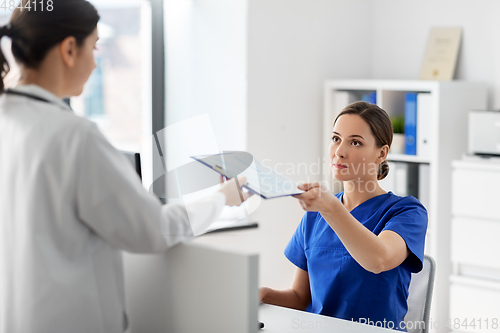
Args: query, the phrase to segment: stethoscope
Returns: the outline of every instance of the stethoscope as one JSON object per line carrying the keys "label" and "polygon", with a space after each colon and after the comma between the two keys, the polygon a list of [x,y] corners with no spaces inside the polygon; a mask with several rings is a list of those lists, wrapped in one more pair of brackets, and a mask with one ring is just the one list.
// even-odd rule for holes
{"label": "stethoscope", "polygon": [[[44,98],[31,94],[23,92],[16,91],[11,89],[7,89],[2,93],[13,95],[21,96],[25,97],[39,101],[47,103],[54,103]],[[69,99],[68,101],[64,101],[67,105],[70,110],[73,111],[70,105],[69,104]]]}
{"label": "stethoscope", "polygon": [[6,89],[3,93],[13,95],[22,96],[40,101],[48,103],[50,103],[50,101],[44,98],[34,95],[27,93],[16,91],[10,89]]}
{"label": "stethoscope", "polygon": [[[42,97],[30,94],[23,92],[10,89],[6,89],[2,92],[5,94],[12,95],[21,96],[33,99],[40,102],[49,103],[51,104],[55,102],[49,101],[49,100]],[[64,99],[63,101],[71,112],[74,112],[69,103],[69,99]]]}

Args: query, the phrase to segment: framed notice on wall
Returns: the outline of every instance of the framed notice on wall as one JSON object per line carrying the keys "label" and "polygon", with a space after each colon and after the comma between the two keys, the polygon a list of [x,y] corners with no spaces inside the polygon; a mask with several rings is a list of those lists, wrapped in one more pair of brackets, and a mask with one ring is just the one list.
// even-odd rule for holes
{"label": "framed notice on wall", "polygon": [[455,70],[461,41],[462,31],[461,27],[440,27],[436,28],[432,28],[430,32],[426,51],[420,76],[420,79],[429,80],[435,80],[446,81],[453,80]]}

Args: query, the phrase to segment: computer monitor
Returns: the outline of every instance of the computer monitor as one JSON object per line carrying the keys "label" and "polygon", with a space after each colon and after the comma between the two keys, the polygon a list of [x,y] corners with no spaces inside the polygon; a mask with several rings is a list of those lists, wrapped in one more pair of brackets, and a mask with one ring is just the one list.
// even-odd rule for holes
{"label": "computer monitor", "polygon": [[125,151],[121,151],[122,154],[127,157],[127,158],[133,166],[141,179],[142,181],[142,179],[141,158],[139,153]]}

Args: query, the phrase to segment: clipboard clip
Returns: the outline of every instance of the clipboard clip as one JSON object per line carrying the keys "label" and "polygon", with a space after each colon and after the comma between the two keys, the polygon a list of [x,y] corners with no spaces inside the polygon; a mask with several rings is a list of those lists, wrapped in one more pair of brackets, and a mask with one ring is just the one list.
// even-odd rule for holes
{"label": "clipboard clip", "polygon": [[222,175],[227,179],[225,180],[228,180],[232,178],[233,177],[230,177],[227,173],[223,171],[222,167],[218,166],[220,165],[215,165],[213,168]]}

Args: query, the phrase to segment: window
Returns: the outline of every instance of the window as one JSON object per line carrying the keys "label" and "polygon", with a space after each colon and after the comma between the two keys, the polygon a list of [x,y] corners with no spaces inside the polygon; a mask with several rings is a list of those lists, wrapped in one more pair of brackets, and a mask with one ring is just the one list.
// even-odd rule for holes
{"label": "window", "polygon": [[[152,155],[151,138],[153,118],[152,109],[152,83],[152,19],[151,0],[89,0],[97,9],[101,18],[98,24],[99,39],[95,53],[96,68],[87,82],[81,95],[71,98],[71,106],[76,113],[97,123],[101,131],[117,149],[141,152],[145,186],[152,185]],[[19,70],[10,51],[10,39],[2,38],[2,48],[12,70],[5,79],[6,87],[15,87],[19,78]],[[12,12],[0,10],[0,25],[8,24]],[[164,108],[160,105],[155,112],[163,114]],[[164,127],[156,120],[158,126]]]}
{"label": "window", "polygon": [[86,84],[83,92],[80,96],[71,98],[71,105],[76,114],[86,117],[96,122],[101,130],[111,143],[120,150],[140,151],[143,141],[152,132],[144,130],[149,126],[148,120],[151,116],[150,92],[150,67],[151,51],[149,38],[151,27],[150,5],[148,1],[134,0],[123,1],[105,0],[91,0],[90,2],[96,7],[101,17],[98,27],[99,39],[95,53],[96,67]]}

